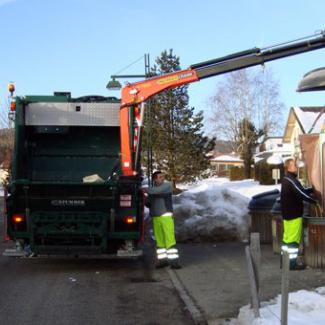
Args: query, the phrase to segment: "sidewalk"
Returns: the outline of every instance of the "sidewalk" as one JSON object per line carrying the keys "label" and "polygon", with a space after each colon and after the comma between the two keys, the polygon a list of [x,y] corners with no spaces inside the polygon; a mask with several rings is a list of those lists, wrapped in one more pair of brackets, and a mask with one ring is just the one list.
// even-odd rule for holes
{"label": "sidewalk", "polygon": [[[236,317],[240,307],[249,304],[250,298],[249,286],[244,253],[245,244],[230,242],[232,243],[204,244],[179,244],[181,259],[183,266],[181,270],[176,270],[176,274],[207,320],[211,324],[219,324],[219,320]],[[271,245],[263,245],[261,248],[262,252],[261,279],[261,301],[269,300],[280,293],[281,287],[280,280],[281,278],[279,266],[279,255],[275,255],[272,251]],[[325,285],[325,272],[321,270],[316,270],[309,269],[302,271],[290,272],[290,291],[295,291],[301,289],[309,289]]]}

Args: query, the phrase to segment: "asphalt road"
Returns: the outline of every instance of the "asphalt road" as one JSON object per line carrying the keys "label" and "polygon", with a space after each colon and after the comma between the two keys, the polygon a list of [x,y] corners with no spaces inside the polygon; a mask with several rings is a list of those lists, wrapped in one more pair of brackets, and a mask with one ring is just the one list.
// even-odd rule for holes
{"label": "asphalt road", "polygon": [[[32,325],[67,324],[71,325],[96,324],[144,324],[148,325],[161,324],[192,324],[190,317],[172,285],[167,273],[163,270],[157,270],[154,274],[155,281],[146,281],[144,276],[145,272],[141,263],[136,261],[118,260],[90,259],[64,258],[19,258],[3,257],[2,253],[8,245],[1,240],[0,251],[0,325]],[[0,222],[2,226],[2,217]]]}

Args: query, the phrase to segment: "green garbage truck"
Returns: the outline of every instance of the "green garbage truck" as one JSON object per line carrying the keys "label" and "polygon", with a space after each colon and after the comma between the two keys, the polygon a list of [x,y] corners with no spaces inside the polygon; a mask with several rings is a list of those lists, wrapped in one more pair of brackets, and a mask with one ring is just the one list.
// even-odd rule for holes
{"label": "green garbage truck", "polygon": [[114,97],[88,96],[72,98],[70,93],[60,92],[50,96],[34,96],[16,97],[11,108],[14,115],[14,148],[12,160],[12,172],[6,200],[7,220],[7,235],[28,253],[39,254],[103,254],[118,256],[135,257],[141,255],[140,243],[143,239],[143,209],[144,203],[140,176],[121,176],[120,155],[120,123],[119,119],[120,101]]}

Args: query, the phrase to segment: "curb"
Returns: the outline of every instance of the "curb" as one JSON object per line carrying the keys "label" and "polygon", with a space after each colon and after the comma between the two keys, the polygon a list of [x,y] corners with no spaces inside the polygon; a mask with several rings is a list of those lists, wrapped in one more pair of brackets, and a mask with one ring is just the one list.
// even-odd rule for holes
{"label": "curb", "polygon": [[207,325],[208,323],[201,312],[197,307],[194,301],[189,295],[186,290],[186,289],[179,278],[176,272],[171,269],[166,269],[166,271],[171,279],[172,283],[189,312],[194,322],[194,324],[199,325]]}

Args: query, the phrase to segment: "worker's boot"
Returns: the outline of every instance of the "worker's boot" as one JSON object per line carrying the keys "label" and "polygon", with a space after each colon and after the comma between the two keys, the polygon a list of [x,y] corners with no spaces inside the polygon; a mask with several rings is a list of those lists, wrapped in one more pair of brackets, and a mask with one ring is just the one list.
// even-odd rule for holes
{"label": "worker's boot", "polygon": [[169,263],[172,269],[180,269],[181,267],[179,260],[179,258],[178,249],[174,246],[167,249],[167,255]]}
{"label": "worker's boot", "polygon": [[299,263],[297,262],[297,258],[295,259],[290,260],[290,270],[302,270],[306,269],[306,265],[303,263]]}
{"label": "worker's boot", "polygon": [[292,270],[302,270],[306,268],[306,267],[304,264],[298,263],[298,256],[299,248],[299,244],[294,242],[294,243],[287,244],[287,251],[289,255],[289,269]]}
{"label": "worker's boot", "polygon": [[167,249],[165,248],[158,248],[156,249],[157,257],[157,261],[156,268],[161,268],[165,267],[169,265],[167,257]]}
{"label": "worker's boot", "polygon": [[170,264],[169,263],[167,259],[161,259],[160,261],[159,259],[156,265],[156,267],[157,269],[166,267]]}
{"label": "worker's boot", "polygon": [[172,259],[174,260],[170,260],[169,263],[171,268],[174,269],[181,269],[182,267],[179,261],[179,259]]}
{"label": "worker's boot", "polygon": [[305,270],[306,269],[306,265],[304,264],[296,264],[294,271],[295,270],[300,271],[301,270]]}

